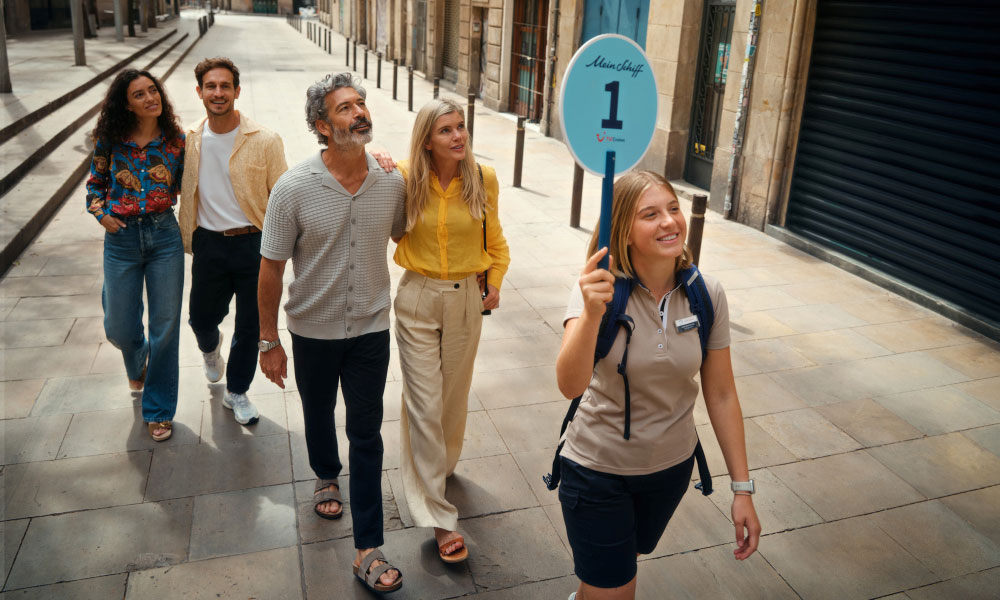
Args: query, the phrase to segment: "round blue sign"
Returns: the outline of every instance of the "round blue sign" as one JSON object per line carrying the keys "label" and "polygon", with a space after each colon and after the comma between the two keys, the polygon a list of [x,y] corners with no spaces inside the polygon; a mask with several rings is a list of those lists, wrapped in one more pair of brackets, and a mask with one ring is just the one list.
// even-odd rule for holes
{"label": "round blue sign", "polygon": [[645,53],[632,39],[616,34],[606,34],[592,38],[576,52],[568,65],[559,96],[560,122],[567,145],[579,165],[595,175],[604,176],[607,151],[615,151],[615,175],[634,167],[648,150],[655,129],[658,106],[658,97],[655,79]]}

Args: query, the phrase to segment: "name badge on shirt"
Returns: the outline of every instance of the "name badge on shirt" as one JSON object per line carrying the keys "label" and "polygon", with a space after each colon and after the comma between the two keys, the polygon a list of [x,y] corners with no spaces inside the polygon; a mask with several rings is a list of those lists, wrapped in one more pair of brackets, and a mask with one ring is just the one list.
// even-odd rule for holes
{"label": "name badge on shirt", "polygon": [[679,319],[674,322],[678,333],[682,333],[694,329],[698,328],[699,324],[697,315],[692,315],[688,317]]}

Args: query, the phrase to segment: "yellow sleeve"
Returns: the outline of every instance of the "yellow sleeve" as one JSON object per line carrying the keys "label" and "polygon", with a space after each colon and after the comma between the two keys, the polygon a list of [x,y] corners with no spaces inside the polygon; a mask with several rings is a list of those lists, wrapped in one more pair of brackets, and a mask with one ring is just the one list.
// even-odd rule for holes
{"label": "yellow sleeve", "polygon": [[498,204],[499,194],[499,184],[494,167],[483,166],[484,183],[487,195],[486,230],[486,238],[487,252],[490,258],[490,264],[487,273],[487,283],[499,290],[510,263],[509,249],[505,238],[499,218]]}

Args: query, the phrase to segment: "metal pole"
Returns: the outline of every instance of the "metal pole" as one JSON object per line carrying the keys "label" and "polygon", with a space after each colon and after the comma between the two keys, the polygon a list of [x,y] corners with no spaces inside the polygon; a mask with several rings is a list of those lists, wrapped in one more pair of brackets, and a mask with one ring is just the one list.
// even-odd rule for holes
{"label": "metal pole", "polygon": [[466,122],[466,128],[470,137],[473,136],[474,129],[475,107],[475,93],[469,91],[468,96],[468,102]]}
{"label": "metal pole", "polygon": [[10,76],[9,65],[7,54],[5,23],[5,18],[2,9],[0,9],[0,93],[12,93],[12,84]]}
{"label": "metal pole", "polygon": [[350,38],[345,37],[345,65],[350,67]]}
{"label": "metal pole", "polygon": [[369,55],[368,47],[364,47],[363,50],[364,61],[363,68],[363,78],[368,80],[368,67],[369,61],[368,62]]}
{"label": "metal pole", "polygon": [[584,170],[579,164],[574,163],[574,170],[571,201],[570,226],[576,228],[580,227],[580,221],[582,201],[582,194]]}
{"label": "metal pole", "polygon": [[357,40],[353,40],[353,65],[352,70],[356,72],[357,72],[357,44],[358,46]]}
{"label": "metal pole", "polygon": [[124,42],[123,23],[123,9],[122,2],[125,0],[113,0],[113,5],[115,29],[115,38],[117,42]]}
{"label": "metal pole", "polygon": [[707,196],[703,194],[697,194],[693,196],[691,214],[689,226],[687,245],[692,252],[694,265],[699,262],[700,252],[705,219],[706,208],[707,204]]}
{"label": "metal pole", "polygon": [[439,77],[435,75],[433,82],[433,98],[438,100],[439,96]]}
{"label": "metal pole", "polygon": [[515,153],[514,166],[514,172],[513,187],[521,187],[521,176],[523,161],[523,151],[525,132],[524,124],[525,120],[525,116],[518,116],[517,125]]}
{"label": "metal pole", "polygon": [[380,50],[377,54],[377,63],[376,82],[376,86],[379,90],[381,86],[381,80],[382,58],[382,53]]}
{"label": "metal pole", "polygon": [[392,90],[393,100],[397,100],[398,76],[398,59],[393,58],[393,81]]}
{"label": "metal pole", "polygon": [[410,65],[407,67],[408,71],[408,109],[411,113],[413,110],[413,67],[414,66]]}
{"label": "metal pole", "polygon": [[84,17],[83,12],[82,0],[70,0],[71,18],[74,45],[75,63],[76,66],[86,66],[86,61],[84,43],[84,25],[83,21]]}

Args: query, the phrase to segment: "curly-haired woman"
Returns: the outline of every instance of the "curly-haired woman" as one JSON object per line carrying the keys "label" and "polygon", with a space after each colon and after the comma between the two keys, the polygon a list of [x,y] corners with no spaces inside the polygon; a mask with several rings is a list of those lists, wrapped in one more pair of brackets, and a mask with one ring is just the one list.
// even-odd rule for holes
{"label": "curly-haired woman", "polygon": [[[173,209],[182,177],[185,139],[160,82],[148,72],[128,68],[117,75],[108,90],[94,134],[95,150],[87,187],[86,208],[105,229],[103,303],[105,332],[109,341],[122,351],[130,389],[142,392],[142,413],[152,439],[160,441],[170,438],[177,401],[179,327],[184,268],[183,245]],[[142,324],[144,283],[149,301],[148,340]]]}

